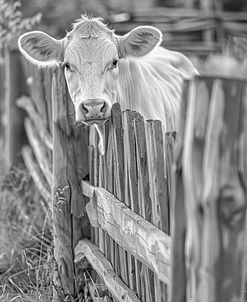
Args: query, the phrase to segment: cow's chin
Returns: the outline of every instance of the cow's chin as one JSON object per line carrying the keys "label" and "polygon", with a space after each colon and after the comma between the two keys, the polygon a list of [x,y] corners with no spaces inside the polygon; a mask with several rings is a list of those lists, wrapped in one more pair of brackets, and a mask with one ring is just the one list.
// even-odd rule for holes
{"label": "cow's chin", "polygon": [[91,120],[86,120],[82,122],[84,124],[88,126],[90,126],[94,124],[100,125],[105,123],[108,119],[89,119]]}

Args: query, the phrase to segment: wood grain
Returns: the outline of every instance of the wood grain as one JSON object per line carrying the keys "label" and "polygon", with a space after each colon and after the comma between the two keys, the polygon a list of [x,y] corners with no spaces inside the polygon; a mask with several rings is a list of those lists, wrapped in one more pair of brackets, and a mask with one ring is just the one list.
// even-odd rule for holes
{"label": "wood grain", "polygon": [[[245,252],[246,244],[246,155],[247,138],[246,129],[246,81],[228,78],[206,77],[200,76],[187,83],[185,96],[186,100],[184,123],[184,131],[180,137],[180,153],[177,162],[180,166],[179,180],[177,178],[177,196],[175,206],[175,221],[173,229],[173,264],[171,301],[211,302],[222,301],[232,302],[243,301],[243,292],[246,270]],[[183,244],[177,244],[180,238]],[[180,284],[178,292],[176,284]],[[181,213],[185,213],[181,220]],[[178,225],[178,220],[183,222]],[[183,196],[178,192],[184,192]]]}
{"label": "wood grain", "polygon": [[158,275],[159,279],[167,283],[169,282],[170,258],[170,237],[140,216],[133,212],[123,203],[103,188],[96,188],[84,181],[82,183],[82,190],[83,194],[89,197],[95,196],[93,199],[97,206],[98,223],[118,244],[122,246],[138,259],[147,265]]}
{"label": "wood grain", "polygon": [[18,98],[16,103],[18,104],[16,105],[25,110],[33,122],[37,131],[38,131],[40,137],[43,143],[51,150],[53,149],[53,145],[52,138],[45,125],[42,118],[39,114],[34,107],[34,106],[31,99],[29,97],[23,96],[19,98]]}
{"label": "wood grain", "polygon": [[51,212],[51,206],[52,208],[51,201],[51,191],[49,186],[46,182],[34,158],[33,157],[32,149],[28,146],[24,146],[22,149],[22,156],[24,160],[26,166],[29,171],[34,182],[40,193],[44,199],[44,203],[43,203],[45,211],[50,219],[50,221],[52,217]]}
{"label": "wood grain", "polygon": [[32,147],[36,157],[37,161],[42,172],[49,186],[51,187],[52,183],[52,164],[49,160],[47,153],[47,150],[43,144],[37,132],[30,119],[25,119],[24,123],[26,132],[30,143]]}
{"label": "wood grain", "polygon": [[87,240],[80,240],[75,249],[75,262],[78,263],[86,257],[88,261],[94,268],[105,284],[108,289],[117,301],[122,302],[140,302],[140,301],[134,292],[129,289],[116,274],[112,267],[110,263],[96,245],[94,245],[91,241]]}
{"label": "wood grain", "polygon": [[[80,272],[75,268],[73,259],[74,257],[74,249],[79,239],[90,237],[89,221],[85,213],[86,199],[81,195],[80,182],[88,173],[88,129],[85,127],[75,127],[73,115],[73,107],[67,91],[64,76],[62,70],[58,69],[54,73],[52,89],[53,119],[53,184],[52,188],[53,206],[54,236],[54,254],[58,269],[54,275],[54,279],[55,289],[63,288],[64,294],[73,297],[77,295],[76,279],[79,278]],[[62,301],[65,297],[59,297]]]}

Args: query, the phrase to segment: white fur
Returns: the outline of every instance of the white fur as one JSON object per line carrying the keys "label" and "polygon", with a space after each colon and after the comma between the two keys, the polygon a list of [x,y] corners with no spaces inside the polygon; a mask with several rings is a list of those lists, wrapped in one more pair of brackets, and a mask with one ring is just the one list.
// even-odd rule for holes
{"label": "white fur", "polygon": [[66,44],[66,36],[65,38],[61,40],[57,40],[51,37],[47,34],[43,32],[39,31],[31,31],[33,32],[28,32],[21,35],[18,40],[18,46],[21,52],[27,60],[34,64],[35,65],[37,65],[41,67],[52,66],[58,66],[60,62],[59,60],[55,58],[52,60],[41,61],[34,58],[23,46],[23,40],[27,37],[31,35],[42,36],[40,35],[44,36],[45,35],[49,40],[55,44]]}
{"label": "white fur", "polygon": [[[52,48],[63,46],[63,54],[66,60],[70,60],[76,67],[77,71],[72,73],[65,73],[71,97],[78,114],[76,116],[81,118],[79,111],[81,101],[92,99],[102,99],[110,106],[115,102],[119,101],[123,110],[128,108],[139,112],[147,119],[158,119],[162,121],[165,130],[177,130],[181,92],[183,80],[194,76],[197,72],[193,65],[186,57],[179,53],[167,50],[159,46],[162,39],[162,34],[158,29],[148,26],[138,27],[122,37],[117,36],[98,19],[89,19],[84,17],[74,25],[72,32],[71,30],[63,40],[57,40],[44,36],[44,48],[47,49],[47,41],[51,41],[51,53],[61,53],[61,49],[57,50]],[[43,66],[58,64],[61,58],[39,62],[32,57],[32,50],[29,43],[25,49],[22,44],[22,40],[28,33],[19,38],[19,48],[26,58],[36,65]],[[107,76],[102,73],[107,60],[112,60],[117,54],[120,58],[118,68],[114,71],[109,72]],[[41,35],[41,32],[31,32],[34,34]],[[110,115],[110,107],[106,114]]]}

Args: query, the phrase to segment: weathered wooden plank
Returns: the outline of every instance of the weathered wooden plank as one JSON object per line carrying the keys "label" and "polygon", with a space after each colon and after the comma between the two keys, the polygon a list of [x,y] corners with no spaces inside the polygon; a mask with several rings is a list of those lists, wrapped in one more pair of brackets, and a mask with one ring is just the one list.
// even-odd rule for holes
{"label": "weathered wooden plank", "polygon": [[167,283],[169,282],[170,258],[170,237],[159,229],[131,210],[123,203],[103,188],[96,188],[92,186],[87,182],[83,181],[82,184],[82,193],[92,199],[90,200],[96,203],[97,214],[97,219],[99,224],[118,244],[122,246],[134,256],[149,267],[158,275],[159,279]]}
{"label": "weathered wooden plank", "polygon": [[174,190],[173,183],[172,185],[173,178],[173,174],[175,167],[174,161],[175,155],[175,148],[177,145],[176,136],[177,138],[177,132],[167,132],[165,135],[165,156],[166,166],[165,170],[166,176],[166,183],[167,187],[166,192],[167,203],[169,204],[169,230],[168,234],[170,234],[172,219],[172,208],[173,206],[172,201],[172,197],[174,193],[174,192],[171,191]]}
{"label": "weathered wooden plank", "polygon": [[[113,159],[114,179],[114,189],[113,194],[120,200],[124,200],[125,185],[124,160],[124,149],[123,134],[122,121],[120,103],[115,103],[112,108],[112,116],[113,138]],[[116,248],[118,248],[119,258],[117,262],[120,268],[120,275],[123,281],[129,286],[129,280],[128,267],[129,265],[128,256],[125,250],[120,246]]]}
{"label": "weathered wooden plank", "polygon": [[49,162],[47,154],[47,151],[41,143],[40,139],[35,128],[32,123],[30,119],[25,119],[24,123],[25,125],[26,132],[30,143],[34,151],[37,161],[42,172],[49,186],[53,185],[52,184],[52,163]]}
{"label": "weathered wooden plank", "polygon": [[[179,299],[174,299],[178,294],[173,295],[171,301],[199,301],[208,302],[225,301],[229,302],[238,301],[243,301],[243,288],[245,280],[246,264],[244,255],[246,246],[246,180],[240,176],[239,165],[241,161],[241,173],[246,176],[246,137],[246,92],[247,82],[243,80],[209,77],[198,77],[189,82],[187,95],[188,101],[186,117],[186,123],[183,140],[184,146],[182,158],[182,180],[183,180],[186,229],[181,228],[179,237],[174,237],[175,242],[183,236],[186,241],[184,245],[184,263],[177,268],[177,275],[181,273],[182,266],[184,276],[181,280],[182,294]],[[171,288],[175,291],[176,284]],[[176,258],[173,258],[173,263],[176,263]]]}
{"label": "weathered wooden plank", "polygon": [[125,173],[125,201],[130,207],[133,211],[138,212],[138,192],[137,183],[138,185],[137,178],[136,166],[135,147],[135,143],[133,127],[133,119],[139,115],[135,112],[131,112],[130,110],[123,111],[123,123],[125,131],[124,136],[124,143],[126,152],[124,153]]}
{"label": "weathered wooden plank", "polygon": [[43,196],[44,200],[43,206],[46,213],[47,211],[48,216],[51,220],[52,215],[51,214],[51,191],[49,187],[45,181],[40,170],[33,157],[32,151],[31,147],[25,145],[22,149],[22,156],[24,160],[26,166],[29,171],[32,178],[41,195]]}
{"label": "weathered wooden plank", "polygon": [[[125,178],[125,196],[124,201],[126,205],[130,207],[133,211],[140,214],[140,208],[138,196],[138,185],[136,157],[135,135],[134,130],[134,119],[141,116],[136,112],[128,110],[123,112],[124,143],[125,149],[124,156]],[[129,271],[133,273],[129,274],[130,277],[130,285],[133,289],[137,291],[139,297],[143,300],[145,288],[142,284],[143,283],[142,264],[136,259],[130,256],[129,259]]]}
{"label": "weathered wooden plank", "polygon": [[[174,169],[172,174],[171,191],[171,206],[171,225],[172,247],[171,270],[171,276],[170,291],[169,301],[176,302],[186,301],[186,280],[185,257],[185,247],[186,225],[185,211],[184,198],[184,190],[182,174],[182,158],[184,142],[184,133],[186,117],[186,113],[188,97],[188,87],[189,83],[186,81],[183,88],[183,95],[182,97],[183,101],[181,105],[180,115],[181,115],[180,119],[179,132],[180,133],[174,160],[175,164]],[[179,289],[177,288],[179,283]]]}
{"label": "weathered wooden plank", "polygon": [[[107,153],[105,154],[106,162],[105,173],[106,173],[105,177],[106,183],[105,182],[105,187],[108,191],[113,193],[114,189],[114,182],[115,172],[113,164],[113,129],[109,121],[108,126],[108,133],[106,141],[106,147]],[[114,240],[110,237],[108,233],[106,231],[106,239],[109,245],[108,248],[109,252],[108,253],[109,257],[108,259],[111,263],[116,273],[119,272],[118,266],[115,265],[115,254],[117,253],[116,248],[117,245],[115,244]]]}
{"label": "weathered wooden plank", "polygon": [[[90,166],[91,164],[90,171],[90,183],[95,186],[98,186],[99,178],[99,147],[98,149],[99,139],[98,133],[96,130],[95,125],[90,126],[89,143],[91,147],[91,157]],[[92,230],[91,229],[91,233],[94,233],[92,237],[94,243],[98,246],[100,245],[100,241],[102,241],[102,238],[100,238],[100,231],[97,227]]]}
{"label": "weathered wooden plank", "polygon": [[43,86],[45,99],[47,111],[47,117],[48,127],[47,127],[50,134],[52,134],[53,127],[52,126],[52,100],[51,96],[52,86],[52,76],[54,71],[54,67],[49,67],[51,66],[44,68],[44,73],[45,75],[43,79]]}
{"label": "weathered wooden plank", "polygon": [[166,189],[165,168],[164,155],[164,151],[163,132],[161,122],[157,120],[156,121],[150,120],[146,123],[147,137],[147,149],[148,153],[149,175],[149,180],[151,192],[152,208],[152,222],[166,232],[169,233],[169,206]]}
{"label": "weathered wooden plank", "polygon": [[150,194],[150,190],[148,170],[148,164],[147,149],[144,120],[143,117],[137,117],[134,121],[135,134],[136,150],[137,169],[138,185],[138,198],[140,206],[139,207],[139,214],[143,217],[148,221],[151,222],[151,214],[152,208]]}
{"label": "weathered wooden plank", "polygon": [[51,150],[53,149],[53,145],[52,138],[48,131],[47,130],[42,118],[36,110],[33,105],[32,101],[29,97],[23,96],[19,98],[18,98],[16,102],[17,106],[18,106],[26,111],[31,119],[35,125],[36,129],[38,132],[40,137],[47,147]]}
{"label": "weathered wooden plank", "polygon": [[[99,172],[98,179],[98,186],[103,187],[104,185],[104,159],[105,155],[101,155],[100,153],[99,158],[99,165],[98,174]],[[105,231],[103,229],[99,228],[99,247],[102,253],[106,255],[106,253],[105,252],[107,247],[105,245]],[[104,126],[102,126],[103,132],[103,137],[104,135]],[[104,147],[105,149],[105,146]]]}
{"label": "weathered wooden plank", "polygon": [[99,150],[99,146],[98,148],[99,140],[99,136],[97,131],[94,125],[90,127],[90,145],[93,145],[94,147],[94,174],[93,185],[98,186],[99,178],[99,155],[100,157]]}
{"label": "weathered wooden plank", "polygon": [[[101,186],[107,189],[108,189],[108,178],[107,159],[107,149],[108,145],[109,133],[110,120],[106,120],[102,126],[104,139],[104,145],[103,147],[106,152],[100,157],[101,169],[100,174],[101,172],[100,184],[99,182],[100,186]],[[103,230],[104,248],[104,254],[109,261],[111,262],[111,240],[109,235],[104,231]]]}
{"label": "weathered wooden plank", "polygon": [[62,69],[58,68],[54,73],[52,90],[53,118],[53,143],[54,147],[53,154],[53,184],[52,188],[53,204],[54,238],[54,255],[57,265],[57,269],[54,275],[55,290],[64,292],[64,297],[59,296],[60,301],[64,299],[66,295],[73,297],[77,296],[76,278],[80,279],[79,270],[76,270],[73,262],[74,254],[74,249],[79,239],[90,237],[90,225],[87,217],[85,214],[86,210],[85,208],[87,200],[81,195],[79,181],[88,175],[88,128],[84,127],[75,127],[73,117],[73,105],[68,94]]}
{"label": "weathered wooden plank", "polygon": [[107,168],[106,166],[107,176],[107,190],[112,193],[113,193],[114,185],[114,179],[115,175],[113,167],[113,131],[112,127],[110,127],[108,137],[107,151],[106,158],[106,162]]}
{"label": "weathered wooden plank", "polygon": [[94,178],[94,147],[93,145],[89,145],[88,148],[89,165],[89,180],[90,184],[93,184]]}
{"label": "weathered wooden plank", "polygon": [[127,287],[123,282],[116,274],[113,269],[112,266],[99,249],[98,247],[88,240],[80,240],[75,249],[75,262],[78,263],[84,260],[85,257],[101,278],[104,282],[108,289],[117,301],[122,302],[140,302],[140,301],[134,292]]}
{"label": "weathered wooden plank", "polygon": [[123,134],[121,111],[120,105],[119,103],[115,103],[112,108],[112,123],[113,131],[114,157],[114,161],[115,177],[114,177],[116,185],[114,194],[121,200],[125,199],[124,198],[124,192],[125,188],[124,186],[125,182],[124,175],[124,155]]}
{"label": "weathered wooden plank", "polygon": [[[152,210],[151,213],[151,222],[158,227],[168,234],[169,234],[170,225],[169,224],[169,211],[170,207],[168,198],[167,193],[167,181],[165,178],[165,164],[164,160],[165,156],[165,151],[163,139],[163,131],[161,122],[156,120],[150,120],[146,122],[147,140],[147,154],[149,170],[149,177],[150,193]],[[161,282],[156,274],[154,277],[154,282],[155,302],[165,302],[167,301],[166,297],[167,285]]]}
{"label": "weathered wooden plank", "polygon": [[[202,190],[202,209],[204,216],[204,222],[202,230],[202,260],[199,270],[210,272],[202,277],[198,286],[198,297],[205,296],[201,301],[218,301],[221,299],[227,302],[238,301],[243,301],[243,289],[245,280],[246,266],[245,256],[246,222],[246,183],[243,183],[239,176],[238,166],[239,154],[246,154],[244,149],[239,149],[239,140],[247,130],[243,126],[247,117],[245,114],[241,114],[242,103],[246,104],[246,95],[243,88],[246,88],[246,82],[231,80],[223,80],[218,83],[215,79],[213,86],[208,114],[209,114],[205,138],[202,175],[204,186]],[[212,241],[212,234],[216,237]],[[225,286],[227,281],[227,289]]]}
{"label": "weathered wooden plank", "polygon": [[[152,205],[151,204],[150,191],[148,171],[148,166],[147,149],[144,120],[143,117],[136,117],[133,122],[134,129],[136,157],[136,164],[138,184],[138,207],[139,211],[138,214],[148,221],[151,222],[152,215],[151,214]],[[148,302],[154,301],[154,274],[144,265],[142,265],[141,270],[142,274],[141,283],[144,283],[140,286],[143,288],[143,295],[142,300]]]}

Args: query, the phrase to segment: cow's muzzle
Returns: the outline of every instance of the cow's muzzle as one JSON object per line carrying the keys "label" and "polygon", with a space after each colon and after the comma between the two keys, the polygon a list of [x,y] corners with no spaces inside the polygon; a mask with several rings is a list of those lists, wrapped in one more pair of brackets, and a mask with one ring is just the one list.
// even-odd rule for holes
{"label": "cow's muzzle", "polygon": [[109,114],[108,114],[110,110],[109,106],[104,100],[100,99],[89,99],[89,100],[81,102],[77,109],[79,111],[77,114],[77,122],[80,122],[91,125],[89,124],[98,123],[96,124],[102,123],[105,119],[109,118]]}

